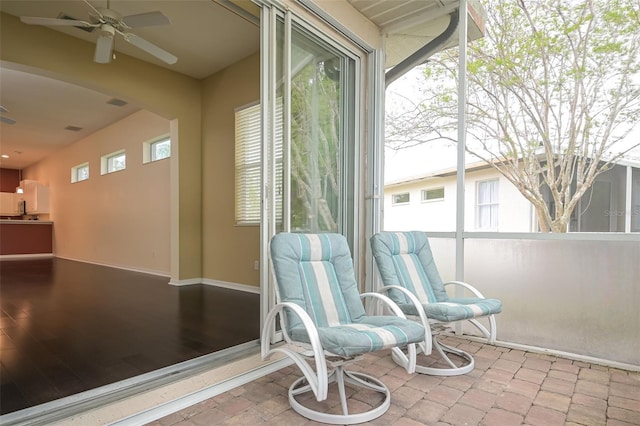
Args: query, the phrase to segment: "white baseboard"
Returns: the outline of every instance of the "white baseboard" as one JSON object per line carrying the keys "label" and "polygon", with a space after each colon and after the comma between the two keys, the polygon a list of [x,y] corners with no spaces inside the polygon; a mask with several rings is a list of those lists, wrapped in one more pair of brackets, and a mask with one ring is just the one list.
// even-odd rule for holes
{"label": "white baseboard", "polygon": [[256,294],[260,294],[260,289],[259,287],[242,284],[221,281],[204,278],[202,281],[203,284],[213,286],[224,288]]}
{"label": "white baseboard", "polygon": [[50,258],[54,257],[52,253],[44,253],[40,254],[22,254],[4,255],[0,255],[0,260],[20,260],[39,259]]}
{"label": "white baseboard", "polygon": [[181,280],[177,280],[172,278],[169,282],[170,285],[179,286],[185,286],[189,285],[202,284],[202,279],[200,278],[196,278]]}
{"label": "white baseboard", "polygon": [[205,278],[194,278],[190,279],[180,280],[171,279],[169,283],[170,285],[181,286],[192,285],[197,284],[201,284],[240,291],[245,292],[256,294],[260,294],[260,288],[255,286],[248,285],[222,281]]}

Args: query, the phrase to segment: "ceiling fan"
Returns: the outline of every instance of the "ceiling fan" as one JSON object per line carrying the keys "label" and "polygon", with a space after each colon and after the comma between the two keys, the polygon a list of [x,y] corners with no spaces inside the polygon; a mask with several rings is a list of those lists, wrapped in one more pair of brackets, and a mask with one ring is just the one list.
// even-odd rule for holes
{"label": "ceiling fan", "polygon": [[110,8],[110,0],[107,0],[107,8],[96,8],[86,0],[82,0],[92,9],[88,12],[90,21],[77,20],[68,17],[60,18],[32,17],[22,16],[21,21],[27,24],[50,26],[71,26],[85,29],[98,30],[99,34],[94,55],[94,61],[98,63],[108,63],[112,60],[115,33],[120,34],[125,41],[150,54],[168,64],[173,64],[177,62],[177,57],[133,33],[126,31],[136,28],[171,24],[169,20],[165,15],[158,11],[149,12],[126,16],[122,16]]}

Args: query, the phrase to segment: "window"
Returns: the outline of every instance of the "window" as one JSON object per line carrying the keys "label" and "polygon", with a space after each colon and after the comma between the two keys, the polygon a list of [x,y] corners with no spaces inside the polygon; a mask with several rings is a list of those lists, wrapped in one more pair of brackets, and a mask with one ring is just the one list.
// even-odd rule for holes
{"label": "window", "polygon": [[[235,217],[236,225],[255,225],[260,224],[261,202],[261,107],[259,103],[238,108],[235,113]],[[278,99],[276,106],[276,133],[275,137],[276,175],[282,176],[282,158],[283,154],[282,127],[282,118],[283,112],[282,99]],[[276,205],[282,206],[283,189],[281,179],[276,185]],[[276,219],[280,224],[282,220],[282,209],[277,209],[276,214]]]}
{"label": "window", "polygon": [[235,137],[236,141],[235,160],[235,216],[236,224],[258,224],[260,220],[260,206],[261,198],[260,194],[261,162],[261,142],[260,103],[251,106],[238,109],[235,114]]}
{"label": "window", "polygon": [[408,204],[410,201],[410,193],[406,192],[408,193],[394,194],[392,196],[392,203],[393,205],[404,204]]}
{"label": "window", "polygon": [[498,229],[498,180],[481,181],[477,183],[477,189],[476,198],[477,202],[476,215],[476,223],[478,229]]}
{"label": "window", "polygon": [[106,155],[101,158],[101,174],[106,174],[126,169],[126,154],[124,150],[121,150],[116,152]]}
{"label": "window", "polygon": [[167,158],[171,157],[171,142],[170,138],[165,136],[159,139],[149,142],[143,142],[143,163],[147,163],[156,161]]}
{"label": "window", "polygon": [[444,200],[444,187],[440,187],[440,188],[429,189],[423,190],[421,192],[421,199],[423,202],[436,201],[440,201]]}
{"label": "window", "polygon": [[84,163],[71,168],[71,182],[74,183],[86,180],[89,178],[89,163]]}

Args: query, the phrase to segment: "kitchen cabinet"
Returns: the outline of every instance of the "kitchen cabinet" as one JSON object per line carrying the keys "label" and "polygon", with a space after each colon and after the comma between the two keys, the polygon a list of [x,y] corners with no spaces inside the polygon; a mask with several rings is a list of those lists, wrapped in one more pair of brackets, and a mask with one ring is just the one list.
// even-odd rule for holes
{"label": "kitchen cabinet", "polygon": [[0,216],[16,216],[20,214],[17,211],[17,199],[15,193],[5,192],[0,192]]}
{"label": "kitchen cabinet", "polygon": [[37,181],[29,180],[24,180],[20,182],[23,189],[22,199],[24,199],[26,207],[26,214],[45,214],[50,213],[49,206],[49,188],[45,185]]}
{"label": "kitchen cabinet", "polygon": [[0,220],[0,234],[3,236],[0,240],[0,260],[5,256],[52,256],[53,250],[53,222],[47,221],[7,220]]}

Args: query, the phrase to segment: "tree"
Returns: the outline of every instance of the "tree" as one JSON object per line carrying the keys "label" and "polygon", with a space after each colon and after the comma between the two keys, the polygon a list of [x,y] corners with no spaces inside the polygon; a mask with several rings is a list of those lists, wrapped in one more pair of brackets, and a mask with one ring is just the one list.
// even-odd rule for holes
{"label": "tree", "polygon": [[[485,5],[488,14],[485,37],[470,44],[468,50],[468,101],[467,108],[468,138],[467,151],[485,161],[510,181],[535,208],[540,230],[544,232],[566,232],[572,213],[597,176],[640,144],[639,140],[629,141],[627,137],[640,120],[640,2],[636,0],[486,0]],[[457,124],[457,50],[450,49],[431,58],[424,68],[423,98],[409,111],[387,117],[387,143],[391,148],[398,149],[451,136]]]}
{"label": "tree", "polygon": [[305,230],[315,232],[325,231],[336,232],[339,212],[338,208],[340,149],[340,96],[338,82],[339,70],[339,62],[330,59],[321,60],[315,59],[309,61],[292,78],[291,100],[292,104],[291,127],[291,207],[292,211],[291,224],[292,229]]}

